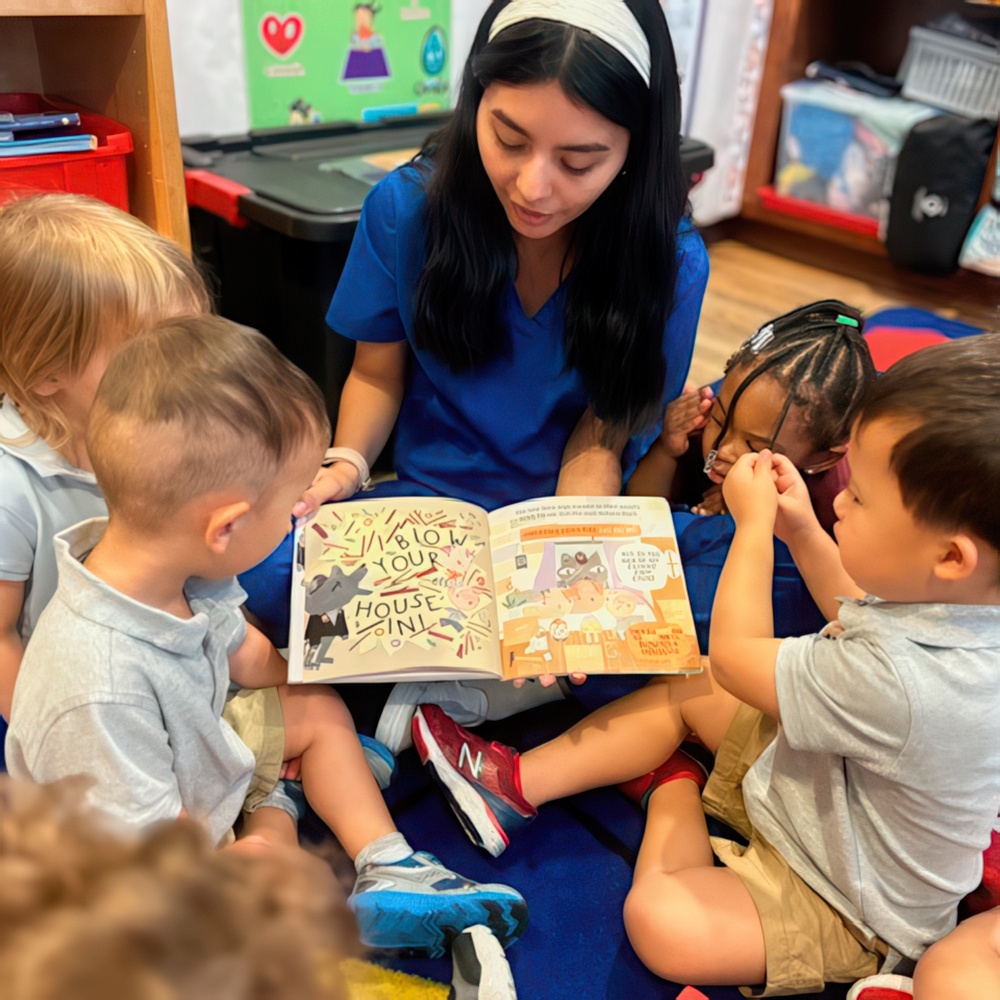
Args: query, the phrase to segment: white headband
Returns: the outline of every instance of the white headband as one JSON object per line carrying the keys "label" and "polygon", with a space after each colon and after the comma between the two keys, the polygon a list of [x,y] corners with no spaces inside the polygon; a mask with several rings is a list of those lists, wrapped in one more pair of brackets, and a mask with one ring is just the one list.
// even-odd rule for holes
{"label": "white headband", "polygon": [[636,68],[648,87],[650,80],[650,51],[648,39],[624,0],[513,0],[497,16],[490,28],[488,41],[492,41],[499,32],[517,23],[536,18],[563,23],[589,31],[621,53]]}

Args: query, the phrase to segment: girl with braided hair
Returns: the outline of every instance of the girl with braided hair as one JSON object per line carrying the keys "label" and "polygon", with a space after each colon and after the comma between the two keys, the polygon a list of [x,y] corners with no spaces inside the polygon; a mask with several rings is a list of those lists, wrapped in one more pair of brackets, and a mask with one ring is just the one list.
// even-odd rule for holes
{"label": "girl with braided hair", "polygon": [[[875,378],[875,369],[862,333],[863,320],[858,310],[838,300],[822,300],[799,307],[766,323],[737,349],[727,363],[723,379],[715,388],[690,389],[666,407],[662,432],[627,484],[627,492],[636,495],[663,495],[699,514],[723,513],[721,482],[740,454],[767,448],[786,454],[807,478],[815,502],[821,501],[820,521],[829,529],[834,519],[830,505],[843,475],[843,464],[852,413],[866,385]],[[701,448],[689,449],[689,443],[700,440]]]}
{"label": "girl with braided hair", "polygon": [[[865,388],[877,374],[862,334],[863,320],[858,309],[837,300],[820,300],[798,308],[767,322],[740,346],[727,363],[723,378],[716,388],[690,389],[665,407],[662,431],[625,485],[629,494],[665,496],[672,502],[678,544],[700,647],[707,651],[709,621],[718,581],[735,528],[731,518],[703,516],[723,513],[721,482],[741,454],[769,449],[785,455],[804,474],[820,522],[830,532],[835,519],[832,503],[848,479],[844,458],[853,414]],[[382,714],[377,735],[395,753],[409,745],[411,720],[417,704],[436,703],[466,727],[504,718],[544,700],[570,696],[591,711],[645,685],[645,677],[606,674],[583,682],[543,677],[527,691],[496,682],[397,683]],[[775,540],[774,604],[776,636],[786,636],[818,631],[825,622],[783,542]],[[579,430],[566,446],[569,452],[585,450],[576,446]]]}
{"label": "girl with braided hair", "polygon": [[[767,449],[786,455],[804,476],[818,520],[830,534],[834,522],[833,499],[846,484],[849,472],[845,456],[852,418],[865,389],[876,377],[859,310],[833,298],[798,307],[762,325],[728,360],[723,379],[713,388],[691,389],[666,407],[661,435],[626,485],[632,495],[665,495],[672,503],[680,553],[700,646],[707,651],[709,623],[719,577],[734,534],[734,523],[725,513],[721,483],[740,455]],[[776,539],[773,593],[775,634],[782,637],[818,631],[825,623],[783,542]]]}

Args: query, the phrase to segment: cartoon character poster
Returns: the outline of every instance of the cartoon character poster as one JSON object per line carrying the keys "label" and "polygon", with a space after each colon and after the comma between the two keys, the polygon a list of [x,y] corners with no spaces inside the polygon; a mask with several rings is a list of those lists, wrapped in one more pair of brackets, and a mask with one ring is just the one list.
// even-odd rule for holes
{"label": "cartoon character poster", "polygon": [[449,108],[451,0],[290,0],[286,6],[269,0],[243,0],[243,20],[251,125],[256,128],[339,120],[377,121],[381,118]]}

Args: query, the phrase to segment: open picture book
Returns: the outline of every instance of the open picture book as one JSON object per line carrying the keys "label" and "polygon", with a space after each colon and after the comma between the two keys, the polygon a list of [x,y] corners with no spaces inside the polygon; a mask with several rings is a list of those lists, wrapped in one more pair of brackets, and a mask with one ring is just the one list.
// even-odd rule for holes
{"label": "open picture book", "polygon": [[326,505],[311,519],[297,528],[292,589],[288,671],[290,683],[446,679],[466,677],[509,679],[547,674],[650,673],[690,673],[700,671],[699,652],[668,503],[659,497],[570,497],[529,500],[488,512],[470,503],[440,498],[373,498]]}

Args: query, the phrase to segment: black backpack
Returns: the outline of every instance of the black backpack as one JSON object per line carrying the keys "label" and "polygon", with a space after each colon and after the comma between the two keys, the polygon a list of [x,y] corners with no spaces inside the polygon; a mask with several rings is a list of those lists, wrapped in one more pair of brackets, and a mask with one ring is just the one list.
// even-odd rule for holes
{"label": "black backpack", "polygon": [[963,241],[974,217],[997,128],[995,121],[971,119],[951,114],[941,114],[916,124],[908,134],[898,156],[890,200],[886,239],[886,250],[893,263],[929,273],[950,273],[956,269]]}

